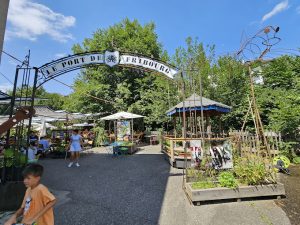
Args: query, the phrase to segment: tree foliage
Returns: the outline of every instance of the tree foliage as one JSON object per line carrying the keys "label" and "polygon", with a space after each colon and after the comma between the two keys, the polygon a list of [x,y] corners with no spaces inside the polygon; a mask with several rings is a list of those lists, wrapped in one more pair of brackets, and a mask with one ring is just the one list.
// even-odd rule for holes
{"label": "tree foliage", "polygon": [[[172,82],[163,76],[156,73],[145,72],[138,69],[117,67],[110,68],[105,66],[91,67],[82,70],[74,85],[75,91],[65,99],[64,107],[71,111],[94,112],[104,112],[111,113],[124,110],[144,115],[146,124],[154,128],[161,127],[169,121],[165,113],[167,109],[183,100],[183,96],[187,97],[194,93],[200,94],[200,81],[202,82],[203,96],[228,105],[232,107],[232,111],[222,117],[224,129],[240,129],[249,107],[249,79],[248,68],[241,61],[230,55],[216,57],[214,45],[205,45],[196,38],[187,37],[185,46],[177,47],[174,55],[170,58],[159,42],[154,23],[142,25],[137,20],[131,21],[127,19],[106,29],[99,29],[90,38],[86,38],[82,44],[73,45],[74,54],[89,51],[118,50],[122,52],[134,52],[170,62],[182,71],[182,76],[178,74]],[[282,56],[262,66],[262,77],[264,82],[260,84],[255,84],[255,92],[259,109],[265,127],[278,131],[282,131],[285,136],[294,138],[299,133],[300,119],[300,57]],[[250,115],[245,124],[251,129],[254,125]],[[182,92],[183,83],[185,87],[184,96]]]}
{"label": "tree foliage", "polygon": [[[66,99],[65,108],[72,111],[93,112],[104,112],[111,113],[119,111],[131,111],[135,113],[142,113],[146,118],[146,124],[157,124],[161,125],[164,120],[165,116],[167,96],[164,86],[168,81],[159,74],[155,73],[149,74],[138,69],[117,67],[111,68],[101,66],[97,67],[93,67],[82,70],[80,76],[76,81],[74,86],[76,90]],[[107,29],[100,29],[95,32],[91,38],[87,38],[83,41],[82,45],[78,44],[73,47],[74,53],[90,51],[118,50],[122,52],[132,52],[163,60],[168,60],[168,57],[158,40],[154,23],[148,23],[143,26],[136,20],[132,21],[126,19],[121,22],[112,26]],[[161,99],[156,97],[157,93],[162,93]]]}

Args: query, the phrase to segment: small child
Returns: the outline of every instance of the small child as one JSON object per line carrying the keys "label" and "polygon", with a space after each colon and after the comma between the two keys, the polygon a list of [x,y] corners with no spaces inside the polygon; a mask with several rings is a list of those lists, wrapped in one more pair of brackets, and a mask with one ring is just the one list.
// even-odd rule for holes
{"label": "small child", "polygon": [[38,225],[54,225],[53,207],[56,202],[55,198],[44,185],[40,184],[40,180],[43,172],[43,167],[36,163],[32,163],[25,168],[23,172],[24,179],[24,183],[27,188],[21,208],[14,214],[12,216],[4,225],[11,225],[17,222],[17,218],[23,214],[22,224],[27,225],[37,224]]}
{"label": "small child", "polygon": [[[30,142],[30,145],[28,149],[28,160],[29,164],[31,162],[36,162],[37,160],[36,153],[37,155],[37,150],[36,143],[34,142]],[[24,153],[26,154],[26,150]]]}

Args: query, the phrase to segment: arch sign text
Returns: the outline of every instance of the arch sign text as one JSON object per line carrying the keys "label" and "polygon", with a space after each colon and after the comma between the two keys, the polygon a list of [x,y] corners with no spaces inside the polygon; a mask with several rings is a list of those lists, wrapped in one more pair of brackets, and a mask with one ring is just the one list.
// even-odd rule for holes
{"label": "arch sign text", "polygon": [[39,68],[40,73],[42,73],[44,82],[43,83],[50,79],[67,72],[73,70],[89,65],[98,64],[105,64],[111,67],[118,65],[123,66],[127,66],[140,67],[162,73],[163,74],[172,79],[175,77],[173,76],[179,72],[176,68],[172,67],[166,63],[153,59],[144,56],[136,55],[129,53],[125,53],[123,54],[118,51],[106,51],[103,53],[88,53],[69,56],[46,64]]}

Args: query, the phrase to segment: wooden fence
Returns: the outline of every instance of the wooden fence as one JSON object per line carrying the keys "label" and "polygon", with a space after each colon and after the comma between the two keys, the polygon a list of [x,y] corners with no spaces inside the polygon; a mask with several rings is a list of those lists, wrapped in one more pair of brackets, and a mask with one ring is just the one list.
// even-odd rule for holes
{"label": "wooden fence", "polygon": [[237,149],[240,153],[242,155],[252,153],[250,154],[255,154],[260,155],[258,154],[266,155],[269,150],[271,156],[273,157],[279,154],[280,147],[282,140],[280,132],[269,131],[265,131],[265,135],[267,142],[267,146],[262,146],[262,144],[257,136],[248,132],[243,131],[234,131],[229,133],[232,138],[232,142],[237,145]]}

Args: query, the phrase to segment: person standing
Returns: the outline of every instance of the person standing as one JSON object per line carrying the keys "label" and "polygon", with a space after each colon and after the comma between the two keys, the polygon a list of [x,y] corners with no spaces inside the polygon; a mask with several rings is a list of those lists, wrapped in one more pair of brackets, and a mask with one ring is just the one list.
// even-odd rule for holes
{"label": "person standing", "polygon": [[77,163],[75,164],[78,168],[80,166],[79,164],[79,160],[80,152],[82,149],[82,138],[80,134],[79,135],[78,130],[73,130],[72,134],[70,138],[70,142],[68,148],[71,153],[70,162],[68,166],[68,167],[72,167],[75,161]]}

